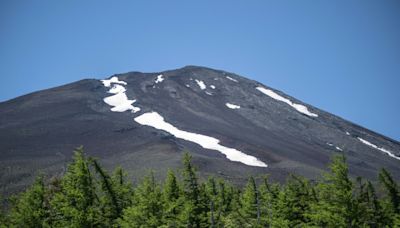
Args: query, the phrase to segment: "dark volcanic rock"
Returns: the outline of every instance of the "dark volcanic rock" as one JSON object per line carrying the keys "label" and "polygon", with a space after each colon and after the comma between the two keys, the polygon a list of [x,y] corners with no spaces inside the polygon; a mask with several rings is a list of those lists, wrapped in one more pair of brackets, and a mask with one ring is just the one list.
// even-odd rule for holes
{"label": "dark volcanic rock", "polygon": [[[99,158],[110,169],[120,164],[128,171],[132,178],[139,177],[150,169],[154,169],[161,176],[165,175],[166,168],[179,168],[182,151],[187,150],[191,151],[201,174],[219,176],[229,179],[236,183],[242,183],[250,175],[270,174],[274,180],[283,180],[288,173],[292,172],[312,178],[318,178],[333,154],[342,153],[347,156],[351,174],[355,176],[361,176],[374,180],[379,169],[384,167],[391,171],[396,179],[400,180],[400,160],[390,157],[382,151],[362,143],[358,138],[366,140],[399,156],[400,144],[396,141],[378,134],[311,106],[259,83],[227,72],[200,67],[190,66],[181,69],[157,73],[144,73],[134,72],[116,75],[121,80],[127,82],[126,91],[128,98],[138,100],[134,105],[141,108],[140,112],[112,112],[103,99],[111,95],[101,81],[92,79],[80,81],[63,86],[30,94],[0,103],[0,182],[4,193],[19,191],[32,181],[33,177],[39,170],[51,176],[62,174],[74,148],[83,145],[88,154]],[[255,157],[268,164],[267,168],[248,166],[238,162],[229,161],[225,156],[217,151],[204,149],[199,145],[176,138],[168,133],[151,127],[138,124],[134,118],[150,111],[158,112],[169,123],[182,130],[214,137],[220,140],[222,145],[237,149]],[[318,118],[302,114],[286,103],[272,98],[257,90],[258,85],[269,89],[295,103],[305,105],[310,112],[318,114]],[[196,79],[204,82],[207,87],[204,91],[196,84]],[[241,109],[229,109],[225,103],[240,105]],[[164,81],[155,84],[156,77],[163,73]],[[233,78],[236,82],[227,78]]]}

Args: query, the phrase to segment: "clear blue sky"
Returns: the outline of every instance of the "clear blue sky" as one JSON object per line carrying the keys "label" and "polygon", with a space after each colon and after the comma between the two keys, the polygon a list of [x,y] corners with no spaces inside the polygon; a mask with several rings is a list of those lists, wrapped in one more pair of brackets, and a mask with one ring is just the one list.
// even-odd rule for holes
{"label": "clear blue sky", "polygon": [[400,141],[400,1],[373,0],[294,1],[231,1],[150,1],[94,1],[68,0],[64,1],[44,0],[39,1],[1,0],[0,8],[0,102],[31,92],[86,78],[102,78],[112,74],[133,71],[151,72],[177,68],[187,65],[199,65],[231,71],[259,81],[304,101]]}

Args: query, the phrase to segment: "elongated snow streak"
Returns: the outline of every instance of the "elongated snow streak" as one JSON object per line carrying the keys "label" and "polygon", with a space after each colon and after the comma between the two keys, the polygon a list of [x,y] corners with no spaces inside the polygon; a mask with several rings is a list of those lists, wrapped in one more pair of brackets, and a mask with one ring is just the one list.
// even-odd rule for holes
{"label": "elongated snow streak", "polygon": [[340,147],[336,146],[336,148],[335,146],[336,150],[341,151],[343,151]]}
{"label": "elongated snow streak", "polygon": [[232,81],[237,82],[239,82],[237,80],[228,76],[226,76],[226,78]]}
{"label": "elongated snow streak", "polygon": [[381,151],[389,155],[389,156],[398,160],[400,160],[400,157],[397,156],[390,151],[387,150],[383,148],[379,147],[376,145],[366,140],[359,137],[357,138],[363,143],[373,148]]}
{"label": "elongated snow streak", "polygon": [[155,81],[156,84],[162,82],[164,79],[162,74],[158,75],[156,80]]}
{"label": "elongated snow streak", "polygon": [[195,80],[198,85],[199,86],[201,90],[205,90],[206,88],[206,86],[204,82],[200,80],[196,80],[198,79]]}
{"label": "elongated snow streak", "polygon": [[239,109],[240,107],[241,106],[229,103],[226,103],[226,106],[231,109]]}
{"label": "elongated snow streak", "polygon": [[210,85],[211,90],[212,89],[213,89],[217,88],[213,85]]}
{"label": "elongated snow streak", "polygon": [[294,103],[292,102],[288,99],[283,97],[276,93],[271,90],[261,87],[257,87],[255,88],[264,94],[276,100],[281,101],[291,106],[299,112],[309,116],[312,117],[318,117],[318,115],[309,111],[307,107],[303,105]]}
{"label": "elongated snow streak", "polygon": [[140,111],[140,108],[132,105],[137,100],[129,100],[126,94],[126,90],[124,86],[121,85],[127,85],[127,83],[123,81],[118,81],[120,80],[116,77],[112,77],[111,79],[105,80],[101,80],[104,86],[107,87],[111,87],[112,84],[112,88],[107,92],[115,95],[113,95],[105,98],[102,100],[109,105],[112,106],[111,111],[116,112],[124,112],[130,110],[134,113]]}
{"label": "elongated snow streak", "polygon": [[208,136],[189,132],[181,130],[177,128],[169,123],[165,122],[164,118],[156,112],[149,112],[143,114],[139,116],[134,119],[139,124],[153,127],[160,130],[163,130],[173,135],[178,138],[192,142],[197,144],[201,146],[206,149],[215,150],[220,152],[225,155],[229,160],[239,162],[251,166],[263,167],[267,167],[267,164],[266,164],[255,157],[246,154],[238,150],[220,145],[220,141],[218,139]]}

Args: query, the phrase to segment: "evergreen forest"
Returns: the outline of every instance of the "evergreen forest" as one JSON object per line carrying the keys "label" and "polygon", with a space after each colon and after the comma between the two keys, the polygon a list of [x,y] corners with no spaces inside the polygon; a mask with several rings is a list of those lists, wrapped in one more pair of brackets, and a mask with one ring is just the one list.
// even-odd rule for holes
{"label": "evergreen forest", "polygon": [[191,162],[190,153],[184,153],[180,171],[169,170],[165,180],[157,181],[151,171],[134,185],[122,168],[118,167],[111,173],[105,170],[96,159],[86,156],[82,148],[77,148],[64,176],[57,178],[47,179],[42,175],[37,176],[35,181],[26,191],[7,199],[9,205],[0,212],[0,227],[207,227],[377,227],[400,227],[400,188],[387,170],[382,169],[378,175],[379,182],[375,183],[359,178],[349,177],[345,156],[341,155],[334,156],[327,171],[319,181],[313,181],[297,175],[290,175],[284,184],[270,182],[268,177],[249,177],[245,187],[238,187],[225,180],[211,177],[201,182],[195,168]]}

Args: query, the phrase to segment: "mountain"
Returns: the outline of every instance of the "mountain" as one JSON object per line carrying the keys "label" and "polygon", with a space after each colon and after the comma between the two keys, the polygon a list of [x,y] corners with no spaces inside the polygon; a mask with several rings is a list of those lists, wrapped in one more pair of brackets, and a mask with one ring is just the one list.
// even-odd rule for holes
{"label": "mountain", "polygon": [[63,174],[74,149],[83,144],[87,155],[98,157],[109,170],[119,165],[127,170],[131,178],[140,177],[151,169],[159,176],[164,176],[168,168],[179,168],[183,150],[192,152],[194,162],[202,176],[212,175],[224,178],[240,184],[250,175],[258,176],[268,174],[273,180],[283,181],[290,172],[318,179],[333,154],[346,154],[351,175],[375,180],[379,168],[386,167],[398,181],[400,177],[400,143],[300,101],[295,98],[255,81],[224,71],[194,66],[188,66],[180,69],[154,73],[132,72],[114,75],[105,80],[87,79],[58,87],[33,93],[0,103],[0,183],[4,193],[16,192],[26,187],[39,171],[54,177]]}

